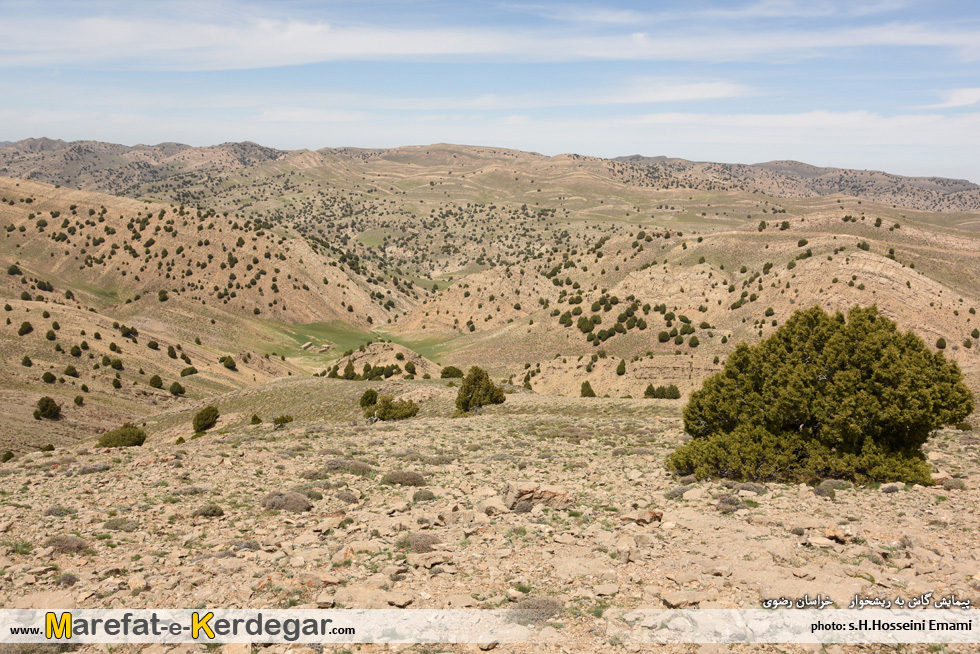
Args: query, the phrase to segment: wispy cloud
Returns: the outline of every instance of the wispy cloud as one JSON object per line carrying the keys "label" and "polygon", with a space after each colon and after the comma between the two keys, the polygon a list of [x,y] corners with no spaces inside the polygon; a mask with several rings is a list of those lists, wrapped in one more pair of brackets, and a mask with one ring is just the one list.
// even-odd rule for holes
{"label": "wispy cloud", "polygon": [[980,87],[972,88],[960,88],[952,89],[941,94],[945,99],[943,102],[923,107],[927,109],[952,108],[965,107],[980,103]]}
{"label": "wispy cloud", "polygon": [[[562,61],[749,61],[765,58],[799,59],[834,55],[841,49],[893,46],[950,48],[969,59],[980,58],[980,29],[944,28],[913,23],[892,23],[867,27],[783,30],[760,33],[696,26],[666,34],[658,30],[627,30],[617,34],[572,33],[557,28],[492,30],[467,27],[398,28],[373,25],[349,26],[299,19],[245,18],[223,23],[135,17],[92,17],[75,20],[9,17],[0,28],[0,67],[89,65],[121,69],[196,71],[272,68],[333,61],[440,60],[475,60],[555,62]],[[42,33],[59,34],[57,39],[37,39]]]}

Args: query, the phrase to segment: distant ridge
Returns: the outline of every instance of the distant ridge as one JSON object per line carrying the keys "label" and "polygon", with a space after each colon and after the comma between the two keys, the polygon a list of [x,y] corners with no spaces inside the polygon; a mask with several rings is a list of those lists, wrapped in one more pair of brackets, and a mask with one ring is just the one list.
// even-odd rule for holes
{"label": "distant ridge", "polygon": [[924,210],[949,211],[975,211],[980,209],[980,185],[967,180],[936,177],[909,177],[878,171],[822,167],[791,160],[781,160],[752,164],[731,164],[704,162],[660,156],[627,155],[612,160],[641,169],[619,171],[624,180],[643,185],[665,184],[669,180],[677,180],[680,187],[689,184],[701,185],[708,181],[785,198],[816,197],[839,194]]}
{"label": "distant ridge", "polygon": [[361,165],[379,161],[422,166],[447,166],[498,165],[508,162],[592,162],[605,167],[621,183],[642,187],[670,189],[733,190],[764,193],[773,197],[790,198],[819,197],[838,194],[926,211],[963,212],[980,211],[980,185],[965,180],[936,177],[907,177],[884,172],[815,166],[789,159],[752,164],[700,162],[675,157],[631,155],[608,159],[572,154],[550,156],[499,147],[440,144],[386,148],[329,147],[316,150],[279,150],[248,141],[196,147],[174,142],[129,146],[93,141],[66,141],[42,137],[0,143],[0,175],[26,178],[83,189],[137,197],[148,184],[179,180],[182,176],[210,171],[225,175],[275,161],[289,160],[308,168],[328,165],[330,160]]}

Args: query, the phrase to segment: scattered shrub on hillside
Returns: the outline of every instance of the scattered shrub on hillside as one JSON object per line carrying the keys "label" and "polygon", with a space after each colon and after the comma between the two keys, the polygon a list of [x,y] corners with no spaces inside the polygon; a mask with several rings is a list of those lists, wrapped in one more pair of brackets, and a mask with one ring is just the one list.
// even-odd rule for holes
{"label": "scattered shrub on hillside", "polygon": [[61,406],[57,404],[53,398],[45,396],[38,400],[37,405],[37,409],[38,413],[41,418],[53,420],[59,418],[61,413]]}
{"label": "scattered shrub on hillside", "polygon": [[192,422],[193,428],[195,432],[203,432],[211,428],[216,424],[219,417],[219,412],[217,407],[213,405],[208,405],[199,411],[194,417]]}
{"label": "scattered shrub on hillside", "polygon": [[25,355],[22,360],[21,365],[25,367],[32,367],[33,363],[29,356]]}
{"label": "scattered shrub on hillside", "polygon": [[185,390],[183,386],[178,382],[174,381],[170,386],[168,390],[172,395],[176,396],[180,396],[185,394]]}
{"label": "scattered shrub on hillside", "polygon": [[679,399],[681,396],[679,389],[674,383],[666,386],[660,385],[654,388],[652,384],[649,384],[644,391],[644,398],[663,399]]}
{"label": "scattered shrub on hillside", "polygon": [[150,387],[157,389],[163,389],[163,382],[162,378],[158,375],[153,375],[148,382]]}
{"label": "scattered shrub on hillside", "polygon": [[283,414],[274,418],[273,423],[276,430],[294,420],[292,416],[287,414]]}
{"label": "scattered shrub on hillside", "polygon": [[49,370],[43,373],[41,378],[44,383],[50,384],[56,382],[56,377]]}
{"label": "scattered shrub on hillside", "polygon": [[0,456],[0,463],[6,463],[14,458],[13,452],[8,450],[4,452],[2,456]]}
{"label": "scattered shrub on hillside", "polygon": [[33,331],[33,327],[30,322],[24,321],[18,330],[18,335],[21,336],[27,335]]}
{"label": "scattered shrub on hillside", "polygon": [[389,421],[400,420],[413,417],[418,414],[419,409],[418,405],[412,400],[394,400],[393,395],[382,395],[378,399],[376,404],[365,407],[364,414],[367,419],[373,417],[382,421]]}
{"label": "scattered shrub on hillside", "polygon": [[486,372],[477,366],[472,366],[468,372],[459,389],[456,400],[456,406],[459,411],[468,412],[480,407],[491,404],[502,404],[506,399],[502,388],[493,384]]}
{"label": "scattered shrub on hillside", "polygon": [[123,426],[105,433],[100,438],[98,442],[99,447],[113,448],[120,447],[136,447],[144,444],[146,437],[146,433],[141,429],[130,423],[125,423]]}
{"label": "scattered shrub on hillside", "polygon": [[446,366],[441,370],[440,377],[444,379],[455,378],[464,378],[464,373],[460,368],[453,366]]}
{"label": "scattered shrub on hillside", "polygon": [[374,389],[367,389],[362,395],[359,402],[361,408],[366,409],[377,404],[378,398],[378,392]]}
{"label": "scattered shrub on hillside", "polygon": [[257,425],[262,424],[262,420],[257,414],[253,414],[250,421],[250,425]]}
{"label": "scattered shrub on hillside", "polygon": [[741,345],[729,356],[722,371],[706,380],[684,409],[685,430],[694,438],[669,456],[668,467],[678,473],[760,480],[804,481],[811,478],[849,478],[859,482],[896,480],[927,485],[934,483],[920,448],[935,428],[963,420],[974,410],[973,398],[956,363],[930,351],[920,337],[911,332],[899,332],[895,323],[879,314],[877,307],[851,309],[845,317],[841,312],[832,317],[817,307],[797,312],[771,336],[754,346]]}
{"label": "scattered shrub on hillside", "polygon": [[587,380],[582,383],[580,393],[581,397],[588,397],[593,398],[597,396],[591,386],[590,382]]}

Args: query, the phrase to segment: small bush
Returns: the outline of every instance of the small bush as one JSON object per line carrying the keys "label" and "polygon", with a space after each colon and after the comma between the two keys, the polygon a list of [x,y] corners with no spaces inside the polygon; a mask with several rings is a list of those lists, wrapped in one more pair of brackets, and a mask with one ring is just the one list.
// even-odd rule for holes
{"label": "small bush", "polygon": [[963,479],[956,478],[952,478],[944,481],[942,486],[944,490],[948,491],[955,490],[966,490],[966,484]]}
{"label": "small bush", "polygon": [[586,398],[584,397],[593,398],[597,396],[591,386],[590,382],[587,380],[582,383],[581,387],[580,396]]}
{"label": "small bush", "polygon": [[111,531],[121,531],[127,533],[131,533],[135,531],[139,528],[139,524],[134,520],[124,517],[118,517],[116,518],[111,518],[104,523],[104,528]]}
{"label": "small bush", "polygon": [[379,397],[376,405],[370,406],[365,409],[365,417],[374,417],[382,421],[392,421],[405,419],[413,417],[418,413],[419,409],[418,405],[413,401],[409,400],[394,400],[393,396],[389,395],[384,395]]}
{"label": "small bush", "polygon": [[151,388],[159,389],[163,389],[163,382],[162,378],[158,375],[153,375],[150,379],[148,383]]}
{"label": "small bush", "polygon": [[276,417],[273,419],[274,428],[277,429],[293,421],[293,416],[284,414]]}
{"label": "small bush", "polygon": [[49,538],[43,543],[43,547],[53,547],[55,552],[62,554],[73,554],[88,549],[88,543],[82,538],[72,535],[57,535]]}
{"label": "small bush", "polygon": [[56,377],[50,371],[46,371],[41,378],[44,383],[50,384],[56,382]]}
{"label": "small bush", "polygon": [[98,447],[114,448],[119,447],[135,447],[144,445],[146,434],[142,429],[138,428],[131,423],[127,423],[118,428],[105,433],[101,436],[98,442]]}
{"label": "small bush", "polygon": [[433,545],[438,544],[442,541],[437,535],[430,532],[422,532],[420,533],[413,533],[408,536],[407,543],[408,549],[415,553],[428,553],[434,550]]}
{"label": "small bush", "polygon": [[209,518],[214,517],[220,517],[224,515],[223,509],[219,505],[211,503],[196,510],[193,514],[194,517],[205,517]]}
{"label": "small bush", "polygon": [[381,480],[381,484],[390,485],[413,486],[426,486],[425,477],[419,473],[408,471],[392,471],[384,475]]}
{"label": "small bush", "polygon": [[37,405],[38,412],[41,418],[53,420],[59,418],[61,413],[61,406],[57,404],[53,398],[45,396],[38,400]]}
{"label": "small bush", "polygon": [[[367,463],[360,461],[349,459],[331,459],[325,463],[323,469],[324,473],[335,472],[347,473],[359,476],[371,476],[375,473],[375,469]],[[322,474],[318,471],[312,471],[316,474]],[[305,478],[314,478],[308,477],[304,474]]]}
{"label": "small bush", "polygon": [[262,507],[268,510],[299,512],[305,512],[311,510],[312,504],[306,496],[300,493],[292,492],[273,492],[266,495],[261,501]]}
{"label": "small bush", "polygon": [[257,414],[253,414],[251,418],[250,423],[252,425],[257,425],[262,424],[262,420]]}
{"label": "small bush", "polygon": [[412,501],[415,502],[420,502],[431,501],[435,499],[435,496],[433,492],[427,489],[420,489],[413,494]]}
{"label": "small bush", "polygon": [[464,374],[460,368],[453,366],[447,366],[442,369],[440,376],[444,379],[453,378],[463,378]]}
{"label": "small bush", "polygon": [[179,382],[175,381],[170,385],[168,390],[172,395],[176,396],[180,396],[185,394],[185,389]]}
{"label": "small bush", "polygon": [[819,497],[827,497],[830,499],[835,499],[836,495],[835,489],[828,486],[819,486],[813,489],[814,494]]}
{"label": "small bush", "polygon": [[4,452],[2,456],[0,456],[0,463],[6,463],[14,458],[13,452],[8,450]]}
{"label": "small bush", "polygon": [[18,330],[18,335],[23,336],[33,332],[33,327],[30,322],[24,321]]}
{"label": "small bush", "polygon": [[217,423],[219,416],[219,412],[217,407],[213,405],[208,405],[199,411],[194,417],[192,423],[195,432],[203,432],[211,428]]}

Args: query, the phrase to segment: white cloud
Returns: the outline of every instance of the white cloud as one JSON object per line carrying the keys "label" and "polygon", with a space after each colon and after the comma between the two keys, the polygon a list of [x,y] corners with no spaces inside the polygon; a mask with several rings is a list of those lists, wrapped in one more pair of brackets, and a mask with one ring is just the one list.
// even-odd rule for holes
{"label": "white cloud", "polygon": [[[968,59],[980,58],[980,31],[968,28],[938,28],[915,24],[892,23],[868,27],[798,30],[737,31],[720,27],[707,27],[695,22],[685,30],[632,31],[624,34],[583,34],[566,30],[492,29],[457,27],[405,28],[336,25],[323,22],[249,17],[217,21],[132,17],[90,17],[76,20],[11,16],[0,27],[0,67],[96,65],[126,69],[171,70],[226,70],[268,68],[330,61],[407,59],[411,60],[580,61],[722,61],[790,59],[832,55],[839,49],[883,46],[952,48]],[[37,34],[57,34],[59,38],[39,39]]]}
{"label": "white cloud", "polygon": [[969,106],[980,103],[980,87],[972,88],[959,88],[950,90],[943,93],[945,100],[941,103],[923,107],[928,109],[941,108],[955,108]]}

